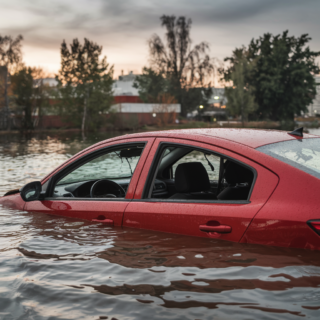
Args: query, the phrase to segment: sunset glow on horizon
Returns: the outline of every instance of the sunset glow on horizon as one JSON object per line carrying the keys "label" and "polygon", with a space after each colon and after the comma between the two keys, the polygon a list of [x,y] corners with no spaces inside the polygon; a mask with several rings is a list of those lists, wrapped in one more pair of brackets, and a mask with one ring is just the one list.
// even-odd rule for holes
{"label": "sunset glow on horizon", "polygon": [[196,3],[190,0],[166,1],[152,1],[146,2],[142,0],[120,2],[99,0],[61,1],[63,0],[43,1],[1,0],[0,34],[15,37],[20,34],[24,37],[22,50],[24,54],[23,59],[26,65],[42,67],[47,73],[52,75],[58,72],[60,65],[60,45],[64,38],[68,44],[76,37],[81,43],[85,37],[103,46],[103,55],[107,55],[107,60],[110,65],[114,65],[115,77],[121,74],[122,69],[125,74],[129,72],[140,73],[143,66],[148,65],[148,39],[155,33],[159,34],[163,39],[165,31],[160,25],[160,16],[164,14],[189,17],[193,21],[191,35],[194,45],[202,41],[208,42],[211,49],[211,56],[221,61],[232,53],[235,48],[249,43],[252,38],[256,38],[267,32],[278,34],[285,30],[289,29],[289,35],[299,36],[307,32],[312,39],[310,43],[311,50],[320,51],[320,35],[318,31],[318,14],[320,7],[320,1],[307,0],[303,2],[295,0],[290,1],[290,7],[286,1],[245,0],[240,2],[235,0],[217,1],[200,0]]}

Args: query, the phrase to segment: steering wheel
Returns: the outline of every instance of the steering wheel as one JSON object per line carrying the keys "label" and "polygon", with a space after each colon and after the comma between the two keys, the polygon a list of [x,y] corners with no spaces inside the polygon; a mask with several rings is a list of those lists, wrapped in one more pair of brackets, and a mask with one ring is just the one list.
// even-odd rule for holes
{"label": "steering wheel", "polygon": [[102,179],[95,182],[92,186],[90,192],[90,197],[93,198],[110,198],[125,197],[125,191],[120,185],[115,182],[111,180],[106,179]]}

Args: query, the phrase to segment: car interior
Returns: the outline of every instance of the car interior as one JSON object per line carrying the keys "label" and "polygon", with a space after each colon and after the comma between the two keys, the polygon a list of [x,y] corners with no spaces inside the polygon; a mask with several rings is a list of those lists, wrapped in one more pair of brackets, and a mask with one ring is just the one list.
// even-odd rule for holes
{"label": "car interior", "polygon": [[[254,178],[254,174],[252,169],[238,162],[231,160],[201,149],[177,145],[170,145],[162,148],[160,154],[153,165],[153,174],[149,176],[144,195],[144,199],[162,199],[182,201],[227,201],[248,200]],[[124,198],[132,176],[144,148],[142,144],[114,150],[81,165],[70,172],[58,181],[55,186],[53,197],[84,198]]]}
{"label": "car interior", "polygon": [[53,197],[84,198],[124,198],[132,176],[137,165],[143,150],[145,144],[139,144],[128,147],[115,149],[106,153],[96,157],[91,160],[79,165],[76,169],[71,170],[60,178],[55,185],[54,190]]}
{"label": "car interior", "polygon": [[[249,168],[237,162],[220,157],[205,150],[180,146],[175,147],[168,147],[164,149],[162,156],[155,174],[154,185],[147,197],[154,198],[185,200],[247,200],[249,196],[254,177],[253,171]],[[163,184],[161,189],[159,189],[159,180]]]}

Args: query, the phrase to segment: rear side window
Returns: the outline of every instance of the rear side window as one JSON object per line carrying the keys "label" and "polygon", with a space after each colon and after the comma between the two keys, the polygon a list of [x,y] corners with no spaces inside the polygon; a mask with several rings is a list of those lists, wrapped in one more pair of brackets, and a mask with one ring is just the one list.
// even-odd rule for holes
{"label": "rear side window", "polygon": [[188,145],[170,144],[160,144],[153,165],[150,170],[150,174],[145,186],[144,198],[155,199],[160,199],[172,201],[194,202],[195,200],[204,201],[248,201],[254,181],[254,173],[253,169],[237,161],[212,152],[209,150],[199,148]]}
{"label": "rear side window", "polygon": [[260,147],[256,149],[264,153],[282,161],[294,167],[299,169],[320,179],[320,138],[310,138],[308,139],[300,139],[276,143]]}

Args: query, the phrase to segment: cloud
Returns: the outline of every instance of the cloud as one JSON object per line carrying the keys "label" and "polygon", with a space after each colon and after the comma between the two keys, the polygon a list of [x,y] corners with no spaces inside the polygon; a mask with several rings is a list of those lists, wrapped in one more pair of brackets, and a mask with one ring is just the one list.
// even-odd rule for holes
{"label": "cloud", "polygon": [[[207,41],[214,45],[214,53],[221,57],[229,55],[234,47],[248,43],[251,38],[259,36],[266,32],[279,33],[287,29],[293,34],[297,36],[308,32],[314,39],[311,44],[320,50],[320,35],[318,35],[318,14],[320,10],[320,0],[196,0],[112,0],[54,0],[50,1],[36,0],[2,0],[0,27],[0,34],[9,34],[13,36],[21,34],[25,37],[24,44],[28,48],[25,59],[30,61],[29,54],[33,55],[33,60],[41,53],[43,61],[44,50],[58,52],[63,39],[70,43],[73,38],[82,39],[86,37],[104,46],[106,54],[114,59],[113,63],[120,63],[128,65],[142,66],[146,63],[147,49],[147,40],[154,32],[163,35],[164,31],[161,27],[159,18],[162,14],[191,17],[193,21],[192,36],[194,42]],[[47,64],[60,63],[51,61]],[[55,56],[59,57],[58,53],[49,57]]]}

